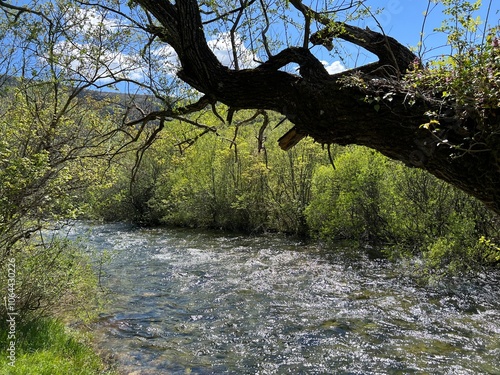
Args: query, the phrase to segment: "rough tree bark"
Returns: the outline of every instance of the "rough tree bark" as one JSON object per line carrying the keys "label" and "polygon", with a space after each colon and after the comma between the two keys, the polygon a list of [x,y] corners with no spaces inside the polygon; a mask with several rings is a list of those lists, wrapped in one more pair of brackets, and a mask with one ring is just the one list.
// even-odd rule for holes
{"label": "rough tree bark", "polygon": [[[480,140],[468,141],[472,134],[477,134],[478,125],[473,118],[465,118],[453,108],[436,108],[437,102],[426,96],[413,95],[410,103],[408,90],[401,84],[403,76],[415,62],[416,56],[408,49],[394,39],[379,33],[343,24],[335,24],[311,13],[316,20],[325,24],[325,29],[310,36],[311,43],[327,45],[333,36],[355,43],[378,56],[379,62],[353,70],[330,76],[319,60],[303,47],[287,48],[254,69],[232,70],[222,65],[208,47],[197,2],[193,0],[178,1],[174,4],[169,1],[136,0],[140,5],[157,19],[158,23],[150,30],[175,49],[183,68],[178,74],[181,79],[204,94],[212,101],[219,101],[234,109],[257,109],[272,110],[285,115],[294,127],[280,139],[280,146],[286,150],[308,135],[321,144],[355,144],[367,146],[408,165],[424,169],[441,179],[454,185],[484,202],[493,211],[500,214],[500,135],[492,132]],[[425,112],[437,110],[441,115],[440,122],[447,125],[439,138],[462,145],[462,152],[444,143],[421,125],[430,121]],[[498,129],[500,110],[492,107],[485,118],[482,127],[493,126]],[[278,70],[291,62],[300,65],[299,76]],[[307,12],[300,0],[290,0],[299,11]],[[383,98],[375,104],[364,100],[367,96]]]}

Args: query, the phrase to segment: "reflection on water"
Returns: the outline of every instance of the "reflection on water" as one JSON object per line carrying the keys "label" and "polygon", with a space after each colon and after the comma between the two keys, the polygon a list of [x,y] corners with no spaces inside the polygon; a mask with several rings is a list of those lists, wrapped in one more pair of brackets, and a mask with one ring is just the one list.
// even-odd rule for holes
{"label": "reflection on water", "polygon": [[249,237],[225,235],[190,230],[138,229],[119,224],[92,226],[79,225],[75,232],[82,233],[88,230],[92,247],[112,251],[112,261],[106,266],[104,284],[115,294],[113,302],[102,316],[97,328],[102,334],[102,346],[114,352],[120,367],[130,374],[483,374],[500,374],[500,277],[489,275],[490,281],[481,279],[435,288],[421,288],[401,277],[393,264],[377,261],[348,261],[321,253],[318,249],[275,236]]}

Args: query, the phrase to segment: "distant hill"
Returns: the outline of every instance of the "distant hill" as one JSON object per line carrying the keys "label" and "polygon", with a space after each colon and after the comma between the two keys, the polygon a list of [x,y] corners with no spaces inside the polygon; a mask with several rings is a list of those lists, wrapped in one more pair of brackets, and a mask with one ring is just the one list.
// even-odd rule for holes
{"label": "distant hill", "polygon": [[[88,96],[97,101],[106,101],[113,104],[107,110],[113,113],[115,110],[124,111],[128,109],[128,119],[132,121],[140,118],[144,115],[136,108],[139,107],[145,113],[160,110],[163,106],[159,99],[151,95],[138,94],[132,95],[127,93],[123,93],[115,91],[104,91],[85,89],[77,97],[83,97]],[[18,86],[21,78],[6,74],[0,75],[0,95],[4,94],[6,89]],[[43,82],[32,80],[33,83],[39,85]]]}

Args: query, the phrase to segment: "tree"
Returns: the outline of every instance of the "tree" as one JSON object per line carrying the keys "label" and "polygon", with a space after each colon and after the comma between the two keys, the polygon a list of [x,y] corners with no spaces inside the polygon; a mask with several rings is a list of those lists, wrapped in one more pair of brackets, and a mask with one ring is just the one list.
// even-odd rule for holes
{"label": "tree", "polygon": [[[195,0],[179,1],[175,3],[138,0],[138,4],[155,17],[156,22],[149,27],[152,33],[175,49],[182,67],[177,75],[212,101],[221,101],[233,109],[248,108],[272,110],[282,114],[295,125],[280,141],[282,148],[288,149],[305,136],[310,136],[322,144],[360,144],[376,149],[385,155],[423,169],[477,197],[495,212],[500,213],[500,131],[498,97],[495,105],[482,107],[480,113],[453,99],[442,101],[443,91],[438,89],[433,92],[424,86],[413,87],[404,80],[409,71],[422,70],[415,54],[394,39],[381,33],[349,25],[331,18],[306,6],[304,1],[291,0],[283,6],[292,6],[302,14],[305,27],[303,45],[286,47],[276,54],[269,54],[267,60],[250,69],[229,69],[221,64],[207,44],[202,17],[204,13]],[[309,44],[324,44],[328,47],[335,36],[362,47],[378,57],[378,62],[338,74],[329,75],[322,63],[309,51]],[[212,6],[213,16],[232,18],[233,28],[238,27],[239,17],[259,4],[253,1],[241,1],[237,8],[217,12],[218,7]],[[498,39],[493,39],[494,83],[498,85]],[[299,76],[285,72],[280,69],[291,63],[299,64]],[[429,113],[439,126],[439,134],[421,126],[430,122]],[[311,34],[311,21],[315,21],[323,27]],[[365,98],[379,99],[375,105]],[[266,17],[272,9],[262,8]]]}
{"label": "tree", "polygon": [[[226,121],[230,123],[234,112],[241,109],[271,110],[280,113],[295,125],[279,139],[281,147],[286,150],[308,135],[321,144],[356,144],[368,146],[408,165],[424,169],[481,200],[494,212],[500,213],[500,113],[498,101],[500,89],[498,29],[485,30],[478,43],[470,39],[470,33],[479,27],[472,16],[481,4],[458,0],[443,0],[444,8],[454,22],[442,26],[454,51],[450,58],[440,60],[438,65],[425,66],[416,54],[381,30],[377,32],[352,24],[357,17],[374,15],[366,1],[327,2],[315,9],[302,0],[274,1],[241,0],[237,3],[187,0],[177,2],[141,0],[127,1],[130,9],[123,8],[125,3],[103,0],[95,2],[77,1],[83,6],[98,6],[119,15],[128,22],[127,28],[141,31],[148,35],[141,57],[151,55],[153,44],[161,41],[176,53],[179,69],[176,76],[203,95],[195,102],[182,108],[174,105],[169,95],[157,95],[165,104],[165,109],[145,114],[140,121],[159,120],[161,128],[166,119],[222,102],[230,108]],[[314,45],[332,49],[340,40],[356,45],[377,56],[378,61],[336,74],[329,74],[323,64],[311,51]],[[226,39],[230,46],[230,67],[223,65],[214,52],[214,46],[210,37],[215,35]],[[295,43],[291,42],[292,37],[274,38],[276,22],[296,28]],[[161,60],[158,54],[148,61],[158,67]],[[295,64],[299,67],[297,72],[290,71],[289,66]],[[244,42],[253,46],[253,51],[246,51]],[[9,7],[5,1],[0,6]]]}
{"label": "tree", "polygon": [[[0,18],[0,70],[3,74],[0,89],[0,266],[0,284],[7,285],[7,264],[14,264],[20,272],[15,273],[15,298],[10,306],[0,305],[0,315],[3,322],[8,312],[15,312],[24,320],[75,308],[79,310],[97,294],[97,283],[89,262],[78,247],[53,232],[64,227],[68,220],[78,217],[84,209],[76,199],[89,186],[102,183],[104,171],[109,167],[108,158],[123,149],[127,142],[126,138],[134,137],[135,131],[119,132],[115,113],[123,110],[113,96],[85,95],[87,89],[108,75],[102,66],[88,65],[81,55],[68,55],[64,44],[70,35],[74,43],[80,34],[75,33],[75,25],[82,26],[80,15],[68,12],[68,3],[61,2],[56,6],[46,3],[42,12],[37,10],[26,11],[22,8],[3,5],[5,17]],[[93,48],[93,54],[104,54],[104,42],[101,48]]]}

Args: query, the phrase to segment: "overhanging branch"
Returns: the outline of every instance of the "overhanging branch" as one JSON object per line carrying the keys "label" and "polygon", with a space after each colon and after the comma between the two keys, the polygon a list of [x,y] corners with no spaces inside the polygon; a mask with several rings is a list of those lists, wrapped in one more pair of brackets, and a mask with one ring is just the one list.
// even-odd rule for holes
{"label": "overhanging branch", "polygon": [[140,124],[144,124],[152,121],[159,120],[164,120],[169,117],[175,118],[179,116],[185,115],[197,112],[203,109],[208,105],[212,103],[207,96],[204,96],[196,102],[179,108],[173,108],[164,110],[149,112],[151,113],[144,114],[144,116],[138,119],[125,123],[125,126],[134,126]]}
{"label": "overhanging branch", "polygon": [[297,47],[290,47],[273,56],[266,62],[259,66],[256,70],[277,70],[285,66],[290,63],[296,63],[300,66],[299,73],[306,79],[325,79],[329,77],[329,74],[323,65],[308,49]]}
{"label": "overhanging branch", "polygon": [[304,5],[301,0],[290,0],[290,3],[303,14],[306,19],[311,17],[316,21],[324,25],[326,27],[311,35],[310,40],[314,45],[324,45],[327,49],[331,50],[332,42],[333,38],[337,37],[359,46],[376,55],[379,59],[379,65],[390,66],[394,68],[399,73],[404,73],[417,57],[407,48],[394,39],[383,34],[368,29],[364,29],[341,22],[331,20],[330,18]]}

